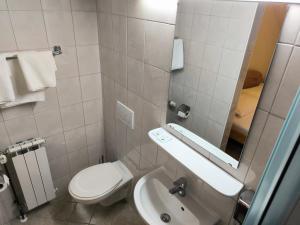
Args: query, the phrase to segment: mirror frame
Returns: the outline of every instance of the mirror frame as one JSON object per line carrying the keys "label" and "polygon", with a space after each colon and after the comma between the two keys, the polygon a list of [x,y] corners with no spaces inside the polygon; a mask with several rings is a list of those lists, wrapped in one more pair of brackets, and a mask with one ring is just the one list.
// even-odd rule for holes
{"label": "mirror frame", "polygon": [[[240,163],[252,128],[258,108],[257,108],[253,117],[249,130],[250,130],[246,139],[242,150],[240,154],[239,160],[237,160],[228,154],[224,151],[199,136],[191,131],[179,125],[172,122],[168,122],[167,116],[166,114],[166,119],[167,123],[165,127],[168,131],[185,143],[191,145],[198,153],[210,158],[210,154],[211,154],[221,161],[235,169],[238,169]],[[256,31],[257,31],[260,19],[263,14],[263,8],[265,4],[270,3],[296,3],[294,2],[300,3],[300,0],[296,1],[282,1],[278,0],[272,1],[264,0],[260,1],[254,0],[232,0],[239,2],[258,2],[257,11],[254,20],[246,50],[245,56],[243,61],[240,73],[242,73],[247,66],[248,66],[247,62],[249,61],[250,55],[246,52],[250,52],[252,47],[252,42],[256,36]],[[274,53],[269,66],[270,67],[274,58]],[[267,72],[265,79],[265,85],[266,83],[268,74]],[[260,96],[261,99],[265,87],[264,87]],[[277,50],[274,48],[274,52]]]}

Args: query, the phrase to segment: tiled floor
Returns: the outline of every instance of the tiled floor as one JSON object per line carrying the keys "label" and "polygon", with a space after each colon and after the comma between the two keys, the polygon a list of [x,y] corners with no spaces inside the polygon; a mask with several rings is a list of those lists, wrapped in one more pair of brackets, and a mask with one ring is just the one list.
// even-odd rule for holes
{"label": "tiled floor", "polygon": [[6,225],[48,225],[81,225],[85,224],[102,225],[146,225],[138,214],[132,202],[128,202],[124,200],[112,206],[108,207],[104,207],[98,204],[96,205],[83,205],[79,203],[72,202],[69,198],[64,198],[59,200],[55,200],[29,213],[28,217],[28,221],[25,223],[20,223],[19,220],[15,220]]}

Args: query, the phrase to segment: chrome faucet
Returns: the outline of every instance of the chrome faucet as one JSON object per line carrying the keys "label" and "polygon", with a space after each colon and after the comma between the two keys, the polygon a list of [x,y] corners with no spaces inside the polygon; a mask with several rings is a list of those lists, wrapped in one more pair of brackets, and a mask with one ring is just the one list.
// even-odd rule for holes
{"label": "chrome faucet", "polygon": [[186,195],[186,191],[185,191],[187,184],[186,178],[182,177],[179,178],[179,179],[173,182],[174,185],[175,186],[170,189],[169,188],[169,193],[172,194],[178,193],[179,196],[184,197]]}

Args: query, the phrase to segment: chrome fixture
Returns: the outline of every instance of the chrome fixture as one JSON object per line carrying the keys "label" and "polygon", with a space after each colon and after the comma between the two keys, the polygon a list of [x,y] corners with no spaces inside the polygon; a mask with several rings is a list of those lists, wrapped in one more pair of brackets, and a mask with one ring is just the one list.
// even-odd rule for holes
{"label": "chrome fixture", "polygon": [[[56,56],[62,54],[62,51],[61,46],[54,46],[52,50],[53,57],[54,56]],[[17,56],[14,56],[10,57],[6,57],[6,60],[10,60],[17,59]]]}
{"label": "chrome fixture", "polygon": [[179,196],[184,197],[186,195],[186,191],[185,191],[187,184],[186,178],[182,177],[179,178],[179,179],[172,183],[175,184],[173,185],[175,186],[170,189],[169,188],[169,193],[172,194],[178,193]]}

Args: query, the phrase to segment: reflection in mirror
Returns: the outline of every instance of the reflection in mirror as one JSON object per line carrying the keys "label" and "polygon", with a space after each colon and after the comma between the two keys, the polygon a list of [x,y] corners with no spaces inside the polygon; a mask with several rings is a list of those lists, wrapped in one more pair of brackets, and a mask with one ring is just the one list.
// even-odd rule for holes
{"label": "reflection in mirror", "polygon": [[213,1],[181,0],[179,3],[176,26],[173,56],[172,73],[170,85],[167,119],[167,123],[175,123],[187,129],[216,147],[221,151],[225,152],[238,161],[251,129],[252,123],[266,79],[287,9],[287,4],[232,1]]}

